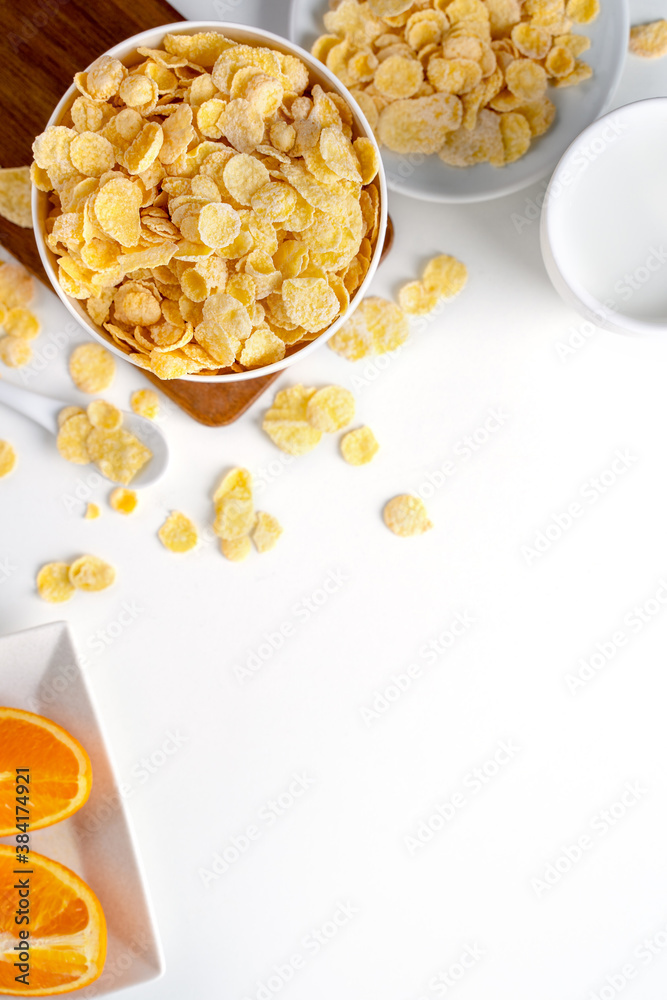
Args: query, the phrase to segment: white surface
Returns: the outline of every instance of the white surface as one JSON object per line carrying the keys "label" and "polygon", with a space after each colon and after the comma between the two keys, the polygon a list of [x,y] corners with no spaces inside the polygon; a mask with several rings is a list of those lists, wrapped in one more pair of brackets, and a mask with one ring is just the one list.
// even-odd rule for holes
{"label": "white surface", "polygon": [[[46,716],[67,729],[87,749],[93,769],[93,789],[85,805],[73,816],[51,827],[30,834],[30,849],[60,862],[78,873],[95,892],[104,910],[107,923],[107,958],[103,975],[90,987],[73,991],[72,996],[92,998],[155,979],[163,973],[163,960],[124,801],[112,770],[102,731],[74,650],[68,628],[62,621],[0,638],[0,704],[19,708]],[[0,838],[2,844],[15,844],[15,838]]]}
{"label": "white surface", "polygon": [[[0,436],[16,444],[20,465],[0,486],[0,632],[68,616],[81,649],[136,828],[166,953],[167,977],[127,994],[128,1000],[244,1000],[295,952],[308,961],[277,995],[286,1000],[434,1000],[429,981],[455,964],[467,944],[486,952],[450,994],[462,1000],[589,1000],[628,962],[637,967],[622,1000],[657,1000],[667,985],[664,693],[667,604],[639,625],[623,621],[667,580],[665,447],[667,350],[660,339],[636,340],[596,331],[561,303],[542,268],[536,215],[544,184],[519,195],[478,206],[436,207],[391,195],[397,243],[372,287],[390,295],[436,251],[457,254],[471,268],[469,286],[385,365],[351,365],[325,348],[276,383],[349,384],[357,394],[359,422],[372,425],[383,448],[373,465],[361,470],[344,465],[331,438],[304,459],[286,462],[258,428],[266,399],[230,429],[205,429],[166,405],[162,423],[174,452],[170,473],[128,519],[106,507],[107,487],[59,459],[41,431],[10,412],[0,412]],[[184,509],[203,526],[211,522],[210,492],[220,473],[233,463],[245,463],[257,474],[257,505],[279,516],[286,530],[276,550],[237,567],[224,561],[211,540],[188,556],[163,551],[154,534],[170,508]],[[45,561],[86,551],[112,559],[120,574],[115,588],[52,609],[34,594],[34,572]],[[66,375],[66,356],[78,334],[56,296],[41,290],[37,307],[45,323],[29,385],[82,402]],[[383,502],[397,492],[416,489],[448,461],[452,474],[427,502],[436,530],[419,540],[401,540],[387,533],[379,517]],[[620,103],[667,92],[667,63],[629,62],[617,99]],[[424,850],[411,857],[403,839],[458,791],[467,804]],[[584,834],[595,844],[555,887],[539,897],[530,882]],[[423,674],[383,716],[367,727],[359,712],[414,662]],[[629,640],[576,696],[564,679],[621,629]],[[197,874],[252,824],[262,835],[206,890]],[[295,632],[252,679],[240,684],[233,670],[285,623]],[[576,501],[582,513],[543,556],[528,564],[521,550]],[[491,758],[503,739],[522,748],[477,795],[465,776]],[[431,667],[419,652],[467,611],[476,623]],[[591,823],[637,780],[647,792],[604,836]],[[318,953],[306,938],[349,900],[359,910]],[[235,15],[275,30],[283,5],[241,3]],[[107,396],[123,407],[143,377],[123,367]],[[339,570],[346,581],[312,614],[308,602]],[[86,523],[75,494],[104,501],[102,519]],[[633,17],[663,16],[663,3],[633,1]],[[298,798],[288,791],[296,773],[315,780]],[[286,808],[272,824],[269,802],[283,795]],[[206,16],[204,0],[180,6],[190,16]],[[172,733],[185,740],[176,754],[161,749]],[[636,459],[625,472],[614,456],[620,448]],[[633,954],[646,938],[657,951]]]}
{"label": "white surface", "polygon": [[[574,138],[610,105],[619,79],[626,54],[629,16],[627,0],[614,0],[602,5],[598,18],[589,26],[575,26],[577,32],[591,38],[592,46],[582,58],[594,69],[594,77],[579,86],[560,89],[549,87],[548,96],[556,105],[558,115],[549,131],[534,142],[527,155],[507,167],[499,169],[487,163],[464,169],[446,166],[437,155],[399,154],[383,149],[388,185],[392,190],[417,198],[445,202],[473,202],[510,194],[522,189],[548,175]],[[323,16],[329,8],[329,0],[292,0],[290,19],[290,38],[309,50],[317,37],[325,33]]]}
{"label": "white surface", "polygon": [[667,98],[655,98],[634,103],[613,111],[590,126],[575,141],[559,163],[550,182],[541,219],[541,242],[546,268],[558,292],[583,315],[607,329],[623,333],[658,334],[667,332],[667,295],[663,272],[667,257],[663,243],[667,227]]}
{"label": "white surface", "polygon": [[[333,90],[347,99],[354,114],[357,134],[370,139],[379,150],[374,136],[354,99],[327,68],[290,42],[269,32],[235,28],[232,22],[201,20],[189,25],[190,32],[216,30],[231,36],[237,43],[263,45],[277,48],[301,58],[309,68],[313,82],[320,82],[328,90]],[[42,228],[48,207],[46,194],[32,188],[32,213],[40,256],[44,267],[61,300],[75,320],[81,320],[94,337],[121,359],[127,356],[90,318],[81,302],[65,294],[57,280],[56,256],[46,245]],[[380,196],[380,213],[378,235],[368,270],[363,281],[352,297],[350,307],[355,306],[364,297],[373,279],[383,250],[387,211],[387,194],[384,171],[380,171],[377,180]],[[137,34],[109,50],[107,54],[122,60],[138,59],[135,49],[142,46],[151,47],[158,45],[166,31],[172,26],[166,25]],[[262,374],[266,375],[287,369],[297,361],[305,360],[339,329],[352,309],[342,313],[318,339],[302,347],[300,351],[262,369]],[[184,375],[182,381],[209,382],[218,384],[246,381],[255,377],[253,372],[246,371],[217,375]],[[48,123],[55,124],[61,121],[65,110],[79,93],[73,84],[59,101]]]}

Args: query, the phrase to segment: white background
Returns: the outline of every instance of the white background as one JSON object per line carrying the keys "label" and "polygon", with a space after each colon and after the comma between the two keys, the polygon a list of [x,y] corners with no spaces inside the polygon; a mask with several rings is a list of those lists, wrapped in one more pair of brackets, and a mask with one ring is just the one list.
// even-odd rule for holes
{"label": "white background", "polygon": [[[3,408],[0,433],[18,449],[19,467],[0,486],[0,631],[5,633],[67,616],[81,650],[140,842],[166,952],[167,978],[127,994],[142,999],[284,997],[288,1000],[415,1000],[445,995],[466,945],[484,953],[449,992],[462,1000],[658,999],[667,985],[667,910],[664,678],[667,619],[667,587],[665,437],[667,352],[663,342],[634,340],[599,331],[583,338],[582,321],[556,298],[540,261],[537,223],[515,225],[543,184],[482,206],[433,206],[390,196],[397,243],[375,280],[373,291],[391,296],[434,253],[451,252],[469,265],[469,287],[386,365],[352,365],[324,348],[278,381],[348,385],[358,398],[358,422],[372,426],[383,448],[372,466],[347,467],[332,437],[307,457],[287,463],[260,429],[266,398],[230,429],[204,429],[165,401],[162,422],[174,455],[169,474],[127,519],[108,508],[106,485],[87,491],[104,509],[97,523],[82,520],[87,471],[62,462],[46,433]],[[204,529],[211,523],[211,491],[222,472],[246,464],[257,476],[257,505],[277,515],[286,530],[275,552],[235,565],[224,561],[210,535],[196,552],[177,557],[162,549],[155,533],[170,509],[182,509]],[[66,373],[70,347],[83,338],[53,294],[41,288],[36,306],[44,326],[27,385],[75,403],[85,403]],[[86,551],[106,557],[118,567],[118,584],[101,595],[78,595],[60,610],[39,601],[33,581],[40,564]],[[427,500],[436,529],[420,539],[398,540],[381,523],[382,505],[397,492],[416,491],[449,460],[454,472]],[[632,61],[628,65],[615,103],[667,93],[667,64]],[[286,2],[239,4],[230,17],[285,32]],[[628,641],[574,694],[566,680],[620,629]],[[465,802],[424,847],[410,851],[406,840],[458,791]],[[234,671],[286,622],[294,633],[245,681]],[[524,549],[575,501],[583,514],[530,561]],[[206,887],[201,875],[252,824],[261,835]],[[431,665],[421,648],[445,633],[459,612],[475,622]],[[588,835],[590,848],[546,890],[535,886],[568,847]],[[361,715],[413,663],[422,670],[377,719]],[[120,366],[107,397],[122,407],[144,382],[129,366]],[[476,793],[470,773],[492,759],[501,740],[517,748]],[[640,787],[639,798],[607,829],[599,814],[620,800],[628,781]],[[355,912],[317,951],[312,936],[343,904]],[[593,483],[612,464],[618,449],[631,457],[603,494]],[[661,0],[632,1],[634,21],[665,14]],[[192,19],[216,16],[209,0],[176,3]],[[275,970],[296,954],[303,963],[283,988]],[[577,329],[583,346],[563,358],[558,349]],[[270,824],[266,804],[282,795],[286,810]],[[648,600],[647,622],[633,626],[625,617]],[[297,772],[311,782],[298,799],[288,791]],[[171,734],[180,734],[181,748],[167,757],[160,750]],[[503,416],[491,434],[483,428],[492,409]],[[461,443],[468,434],[481,443],[467,456]],[[655,955],[640,949],[644,939],[654,939]]]}

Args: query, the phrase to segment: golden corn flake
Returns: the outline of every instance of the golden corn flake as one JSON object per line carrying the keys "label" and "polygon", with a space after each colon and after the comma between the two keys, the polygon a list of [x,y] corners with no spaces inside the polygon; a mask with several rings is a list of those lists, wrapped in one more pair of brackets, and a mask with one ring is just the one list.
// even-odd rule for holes
{"label": "golden corn flake", "polygon": [[322,432],[313,427],[308,421],[307,416],[308,403],[317,390],[298,385],[277,393],[273,405],[265,414],[262,427],[278,448],[287,453],[296,456],[303,455],[313,450],[321,440]]}
{"label": "golden corn flake", "polygon": [[[101,473],[110,480],[125,486],[129,485],[134,477],[152,457],[152,453],[135,435],[120,427],[111,431],[100,428],[92,428],[86,439],[86,447],[91,460],[96,463]],[[67,429],[72,422],[80,419],[75,417],[64,425],[61,432]]]}
{"label": "golden corn flake", "polygon": [[349,424],[354,419],[355,411],[355,401],[351,392],[339,386],[332,385],[316,391],[308,402],[306,416],[309,423],[319,431],[330,433],[336,432]]}
{"label": "golden corn flake", "polygon": [[377,16],[382,17],[395,17],[410,9],[413,5],[414,0],[368,0],[368,5],[371,12]]}
{"label": "golden corn flake", "polygon": [[196,546],[198,539],[197,529],[191,520],[181,512],[173,511],[158,531],[158,536],[164,547],[173,553],[183,553],[191,550]]}
{"label": "golden corn flake", "polygon": [[159,413],[159,397],[153,390],[145,389],[134,391],[131,397],[131,407],[134,413],[138,415],[152,420],[156,419]]}
{"label": "golden corn flake", "polygon": [[8,475],[13,469],[16,463],[16,454],[12,445],[8,441],[0,440],[0,478]]}
{"label": "golden corn flake", "polygon": [[630,51],[635,55],[648,59],[661,58],[667,55],[667,20],[663,19],[654,22],[633,26],[630,33]]}
{"label": "golden corn flake", "polygon": [[422,534],[431,529],[433,525],[429,518],[423,501],[418,497],[406,494],[395,497],[386,504],[383,513],[384,523],[393,533],[401,537],[410,537]]}
{"label": "golden corn flake", "polygon": [[102,400],[95,400],[87,406],[87,416],[92,426],[104,430],[113,431],[121,426],[123,419],[121,411],[112,404]]}
{"label": "golden corn flake", "polygon": [[67,406],[60,411],[58,415],[58,424],[59,428],[72,417],[80,415],[85,415],[85,411],[81,408],[77,406]]}
{"label": "golden corn flake", "polygon": [[426,289],[441,297],[452,298],[461,292],[467,282],[468,273],[465,265],[450,255],[440,255],[429,261],[424,271],[423,282]]}
{"label": "golden corn flake", "polygon": [[226,559],[233,562],[240,562],[245,560],[251,552],[252,548],[251,541],[249,535],[245,535],[233,540],[221,539],[221,552]]}
{"label": "golden corn flake", "polygon": [[136,508],[138,501],[138,497],[135,491],[126,488],[118,487],[111,492],[109,500],[110,506],[115,510],[125,515],[131,514]]}
{"label": "golden corn flake", "polygon": [[372,461],[379,449],[379,445],[371,429],[365,425],[344,435],[341,441],[341,452],[344,459],[349,464],[356,466],[365,465]]}
{"label": "golden corn flake", "polygon": [[2,322],[5,331],[8,335],[25,339],[26,340],[31,340],[38,336],[41,326],[36,316],[26,308],[16,307],[7,311]]}
{"label": "golden corn flake", "polygon": [[439,296],[436,292],[428,290],[422,281],[411,281],[401,287],[398,298],[399,304],[403,311],[409,315],[426,315],[433,311],[439,300]]}
{"label": "golden corn flake", "polygon": [[74,383],[81,391],[92,394],[105,390],[111,385],[115,371],[115,364],[113,356],[101,345],[87,342],[76,347],[69,358],[69,372]]}
{"label": "golden corn flake", "polygon": [[214,501],[216,516],[214,524],[214,532],[223,540],[234,541],[248,534],[252,527],[255,518],[252,491],[252,478],[248,470],[237,468],[230,471],[223,479],[214,494]]}
{"label": "golden corn flake", "polygon": [[396,101],[386,106],[380,114],[377,131],[380,141],[391,150],[398,153],[421,153],[428,154],[437,152],[442,146],[448,133],[456,130],[461,124],[463,112],[459,98],[452,94],[440,93],[425,97]]}
{"label": "golden corn flake", "polygon": [[500,124],[504,153],[505,163],[511,163],[523,156],[530,146],[531,136],[530,127],[525,117],[518,113],[509,112],[501,115]]}
{"label": "golden corn flake", "polygon": [[69,577],[69,564],[62,562],[55,562],[44,565],[38,572],[36,582],[39,595],[42,599],[51,603],[59,603],[69,600],[75,592],[75,587]]}
{"label": "golden corn flake", "polygon": [[112,585],[115,580],[116,574],[113,567],[98,557],[90,555],[84,555],[73,562],[69,568],[69,581],[77,589],[89,592],[101,591]]}
{"label": "golden corn flake", "polygon": [[32,349],[28,340],[23,338],[10,336],[5,336],[0,339],[0,360],[8,367],[16,368],[24,366],[29,363],[32,357]]}
{"label": "golden corn flake", "polygon": [[87,444],[88,436],[93,428],[87,415],[83,414],[70,416],[60,427],[57,437],[57,447],[61,456],[71,463],[83,465],[88,464],[91,460]]}
{"label": "golden corn flake", "polygon": [[325,278],[296,278],[286,280],[282,286],[281,294],[289,319],[307,331],[312,333],[321,331],[330,325],[339,312],[340,306],[338,299]]}
{"label": "golden corn flake", "polygon": [[99,505],[93,502],[87,503],[86,510],[84,515],[84,519],[91,520],[97,519],[101,516],[101,511]]}
{"label": "golden corn flake", "polygon": [[10,309],[17,307],[24,307],[29,305],[34,295],[34,279],[21,265],[8,262],[0,263],[0,303]]}
{"label": "golden corn flake", "polygon": [[328,342],[332,350],[351,360],[359,360],[372,354],[382,354],[396,349],[406,341],[409,335],[409,326],[407,317],[401,307],[390,301],[379,297],[368,297],[361,304],[355,313]]}
{"label": "golden corn flake", "polygon": [[0,168],[0,217],[22,228],[32,228],[31,201],[31,176],[30,167],[20,167],[16,168]]}
{"label": "golden corn flake", "polygon": [[265,512],[257,512],[257,518],[251,535],[254,545],[259,553],[264,553],[274,548],[278,541],[283,531],[277,519],[273,516]]}
{"label": "golden corn flake", "polygon": [[589,24],[597,18],[600,8],[600,0],[568,0],[566,7],[566,16],[579,24]]}

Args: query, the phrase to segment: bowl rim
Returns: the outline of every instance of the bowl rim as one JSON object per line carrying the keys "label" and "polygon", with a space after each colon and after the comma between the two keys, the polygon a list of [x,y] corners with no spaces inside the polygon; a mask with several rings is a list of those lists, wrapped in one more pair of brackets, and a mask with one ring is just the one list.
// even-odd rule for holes
{"label": "bowl rim", "polygon": [[540,219],[540,239],[542,254],[549,277],[561,296],[587,318],[602,328],[629,335],[654,336],[667,331],[667,322],[656,322],[642,320],[610,307],[590,292],[567,263],[567,248],[554,232],[555,221],[561,215],[564,202],[559,192],[559,188],[568,172],[576,175],[575,161],[582,148],[604,131],[611,120],[622,114],[633,116],[638,113],[644,117],[648,106],[661,106],[667,111],[667,96],[640,99],[618,107],[599,118],[579,134],[564,153],[553,174],[546,192]]}
{"label": "bowl rim", "polygon": [[[371,127],[358,104],[347,88],[323,65],[305,50],[289,39],[263,29],[237,22],[199,20],[189,20],[156,26],[129,37],[101,54],[124,60],[140,45],[155,44],[155,36],[169,34],[193,34],[203,31],[212,31],[226,35],[235,41],[234,33],[242,34],[245,40],[238,43],[246,45],[248,36],[254,36],[258,41],[301,58],[311,73],[322,75],[333,91],[339,94],[350,106],[362,136],[372,141],[378,154],[379,169],[375,180],[379,183],[380,207],[378,235],[368,270],[361,284],[352,297],[349,306],[328,329],[294,353],[268,366],[220,375],[191,374],[180,376],[178,381],[223,385],[255,379],[278,373],[310,355],[329,340],[352,315],[363,299],[373,279],[381,258],[387,229],[387,182],[380,149]],[[54,266],[55,256],[46,245],[41,208],[48,196],[33,185],[31,195],[31,210],[35,238],[40,258],[54,291],[79,325],[110,351],[141,371],[145,371],[104,334],[99,331],[91,319],[84,315],[60,286]],[[57,104],[44,128],[56,125],[78,91],[73,82]]]}
{"label": "bowl rim", "polygon": [[[433,192],[406,186],[398,181],[392,180],[392,173],[387,166],[387,184],[388,190],[420,202],[442,205],[455,205],[480,204],[513,195],[525,189],[551,175],[559,162],[560,156],[556,154],[551,156],[548,162],[534,168],[526,177],[508,182],[498,190],[488,190],[481,192],[455,192],[441,191]],[[627,58],[627,41],[623,58],[619,59],[614,69],[605,99],[599,107],[596,118],[606,113],[612,102],[617,91]],[[629,36],[631,17],[629,0],[612,0],[619,8],[613,11],[614,18],[619,22],[619,38]],[[290,0],[289,23],[289,38],[295,45],[297,37],[303,37],[299,29],[298,20],[302,10],[303,0]],[[384,162],[385,151],[381,149]],[[455,171],[460,168],[448,168]]]}

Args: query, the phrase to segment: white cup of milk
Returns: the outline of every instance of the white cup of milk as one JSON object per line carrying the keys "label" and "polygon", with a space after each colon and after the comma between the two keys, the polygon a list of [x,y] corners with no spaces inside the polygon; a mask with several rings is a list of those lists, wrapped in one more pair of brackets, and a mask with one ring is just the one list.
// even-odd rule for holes
{"label": "white cup of milk", "polygon": [[624,106],[600,118],[580,134],[564,154],[549,184],[541,217],[541,248],[548,275],[563,299],[598,327],[622,333],[644,335],[667,332],[667,98],[653,98]]}

